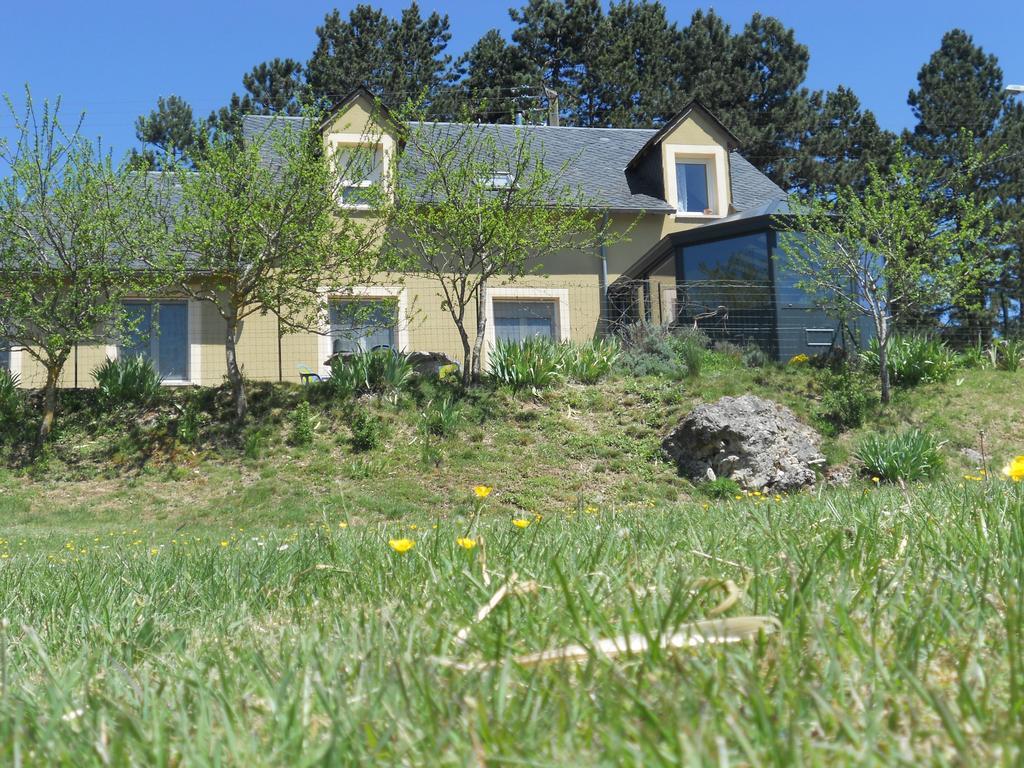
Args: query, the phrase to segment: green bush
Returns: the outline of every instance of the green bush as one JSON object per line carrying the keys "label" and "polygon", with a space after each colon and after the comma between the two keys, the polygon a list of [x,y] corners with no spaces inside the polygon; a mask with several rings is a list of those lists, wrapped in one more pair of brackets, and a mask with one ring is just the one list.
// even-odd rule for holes
{"label": "green bush", "polygon": [[93,371],[92,375],[96,383],[98,400],[105,406],[116,406],[129,404],[146,405],[158,398],[161,386],[161,379],[151,362],[147,359],[139,356],[107,360]]}
{"label": "green bush", "polygon": [[622,366],[634,376],[656,376],[677,380],[689,376],[699,376],[709,341],[703,332],[693,329],[638,323],[626,327],[620,334],[623,349]]}
{"label": "green bush", "polygon": [[817,372],[818,385],[822,393],[820,403],[816,413],[818,418],[836,432],[858,427],[862,425],[869,411],[879,400],[873,379],[854,366],[844,365],[835,369],[823,368]]}
{"label": "green bush", "polygon": [[993,351],[994,365],[997,369],[1012,372],[1018,371],[1024,358],[1024,339],[1002,339],[992,346]]}
{"label": "green bush", "polygon": [[374,450],[380,447],[386,439],[388,434],[387,424],[381,417],[363,408],[357,408],[351,414],[349,424],[351,435],[351,445],[354,451],[361,452]]}
{"label": "green bush", "polygon": [[267,428],[257,427],[253,427],[246,430],[243,434],[243,452],[246,458],[253,459],[258,459],[263,455],[270,436]]}
{"label": "green bush", "polygon": [[560,347],[549,340],[541,337],[532,337],[519,342],[499,341],[490,355],[489,374],[497,384],[510,387],[515,393],[525,389],[538,390],[552,386],[562,378],[562,361],[564,353]]}
{"label": "green bush", "polygon": [[[912,387],[922,383],[940,382],[946,380],[956,368],[958,362],[955,353],[940,340],[923,336],[893,336],[888,343],[888,356],[890,381],[893,386],[904,387]],[[872,339],[868,349],[862,353],[862,358],[871,372],[877,374],[879,369],[878,339]]]}
{"label": "green bush", "polygon": [[699,483],[697,487],[700,492],[709,498],[718,500],[734,498],[737,494],[741,494],[742,490],[739,484],[731,478],[725,477],[716,477],[715,479]]}
{"label": "green bush", "polygon": [[24,399],[19,389],[20,381],[18,376],[9,372],[5,369],[0,369],[0,436],[13,434],[22,429],[25,423],[24,414]]}
{"label": "green bush", "polygon": [[304,400],[297,405],[290,415],[290,424],[291,430],[290,441],[293,446],[307,446],[312,444],[316,426],[310,403]]}
{"label": "green bush", "polygon": [[437,436],[448,437],[454,435],[462,418],[462,408],[460,402],[452,395],[447,395],[441,398],[430,401],[422,415],[423,428],[429,433]]}
{"label": "green bush", "polygon": [[855,458],[862,463],[864,474],[890,482],[903,481],[912,481],[934,477],[942,468],[943,460],[939,443],[930,435],[917,429],[894,435],[872,435],[864,439],[855,452]]}
{"label": "green bush", "polygon": [[202,417],[197,400],[191,396],[182,408],[181,415],[177,422],[176,436],[179,441],[186,445],[196,445],[199,441]]}
{"label": "green bush", "polygon": [[593,384],[610,373],[621,355],[621,346],[615,337],[596,339],[584,344],[563,344],[563,364],[566,375],[573,380],[586,384]]}
{"label": "green bush", "polygon": [[413,377],[413,370],[406,355],[390,350],[383,349],[356,353],[345,357],[339,356],[332,359],[330,378],[327,383],[338,397],[347,398],[368,394],[396,396],[408,387]]}

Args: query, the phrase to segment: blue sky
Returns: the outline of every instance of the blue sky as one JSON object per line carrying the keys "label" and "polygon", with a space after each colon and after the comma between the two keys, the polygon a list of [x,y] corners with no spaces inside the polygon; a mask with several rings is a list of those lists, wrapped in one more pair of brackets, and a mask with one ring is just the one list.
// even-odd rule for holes
{"label": "blue sky", "polygon": [[[315,28],[334,6],[346,13],[356,3],[266,0],[155,3],[132,0],[13,2],[6,3],[0,39],[0,92],[20,98],[25,82],[30,83],[37,99],[63,96],[66,118],[86,111],[86,133],[99,136],[119,154],[134,145],[133,119],[153,106],[157,96],[175,93],[190,101],[201,116],[223,103],[233,90],[241,91],[241,75],[257,62],[277,56],[307,60],[315,42]],[[905,97],[915,83],[916,71],[938,45],[943,31],[962,26],[988,51],[997,54],[1008,82],[1024,82],[1024,5],[1018,0],[974,0],[823,2],[819,0],[733,0],[716,4],[714,9],[737,29],[756,11],[780,17],[811,50],[808,87],[851,86],[886,128],[899,129],[913,122]],[[453,36],[449,51],[462,52],[490,27],[511,30],[506,8],[520,0],[421,0],[425,14],[434,9],[450,14]],[[668,0],[669,14],[683,25],[700,5]],[[381,0],[375,4],[396,16],[409,0]],[[0,115],[0,135],[9,133],[11,120],[5,109]]]}

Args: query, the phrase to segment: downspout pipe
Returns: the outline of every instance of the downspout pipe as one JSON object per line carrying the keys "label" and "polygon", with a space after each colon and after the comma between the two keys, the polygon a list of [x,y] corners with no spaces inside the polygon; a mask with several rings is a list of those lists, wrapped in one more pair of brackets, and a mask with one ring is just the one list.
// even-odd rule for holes
{"label": "downspout pipe", "polygon": [[609,220],[609,215],[606,208],[603,214],[601,239],[600,237],[598,252],[600,260],[600,268],[599,285],[601,294],[600,301],[601,324],[603,328],[603,333],[610,333],[610,320],[608,302],[608,270],[607,249],[605,237]]}

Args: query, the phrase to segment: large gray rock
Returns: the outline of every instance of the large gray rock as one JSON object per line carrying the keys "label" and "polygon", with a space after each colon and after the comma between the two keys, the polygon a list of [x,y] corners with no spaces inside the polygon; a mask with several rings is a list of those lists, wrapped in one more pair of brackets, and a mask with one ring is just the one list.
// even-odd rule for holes
{"label": "large gray rock", "polygon": [[739,397],[728,397],[696,407],[665,437],[662,446],[667,456],[677,464],[682,474],[696,481],[723,476],[731,478],[749,490],[791,490],[815,483],[815,467],[822,467],[826,461],[819,448],[821,438],[814,430],[799,421],[790,409],[752,394]]}

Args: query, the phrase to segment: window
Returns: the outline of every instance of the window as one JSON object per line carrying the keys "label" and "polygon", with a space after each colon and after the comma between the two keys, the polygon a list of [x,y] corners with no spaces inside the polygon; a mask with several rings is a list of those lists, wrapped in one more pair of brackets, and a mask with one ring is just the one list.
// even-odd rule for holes
{"label": "window", "polygon": [[11,354],[10,345],[0,338],[0,370],[11,371]]}
{"label": "window", "polygon": [[553,340],[557,339],[555,318],[556,314],[556,302],[536,300],[531,301],[493,300],[493,308],[495,337],[497,341],[512,342],[520,342],[528,338],[541,337]]}
{"label": "window", "polygon": [[496,190],[507,189],[513,185],[513,177],[511,173],[507,172],[495,172],[483,179],[483,184],[487,189]]}
{"label": "window", "polygon": [[395,332],[396,322],[396,306],[394,302],[381,300],[353,300],[334,300],[329,305],[331,348],[332,354],[396,348]]}
{"label": "window", "polygon": [[710,197],[708,179],[708,164],[702,161],[676,161],[677,206],[679,211],[683,212],[704,214],[711,212]]}
{"label": "window", "polygon": [[118,355],[123,358],[142,357],[149,360],[163,380],[173,382],[185,382],[189,381],[188,362],[189,354],[187,301],[168,301],[164,302],[128,302],[123,305],[130,330],[126,333],[119,346]]}
{"label": "window", "polygon": [[356,206],[365,206],[369,204],[368,189],[381,180],[384,166],[383,147],[352,144],[337,144],[334,151],[335,167],[342,176],[340,187],[342,202],[347,205]]}

